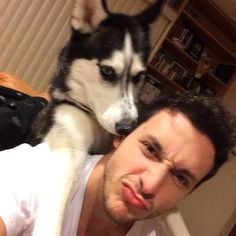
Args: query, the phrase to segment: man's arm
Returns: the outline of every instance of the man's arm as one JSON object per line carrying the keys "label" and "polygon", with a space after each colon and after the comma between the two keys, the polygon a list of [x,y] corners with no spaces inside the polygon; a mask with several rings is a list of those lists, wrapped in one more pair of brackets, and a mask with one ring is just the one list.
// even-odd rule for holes
{"label": "man's arm", "polygon": [[7,236],[6,229],[6,227],[2,219],[1,218],[0,216],[0,236]]}

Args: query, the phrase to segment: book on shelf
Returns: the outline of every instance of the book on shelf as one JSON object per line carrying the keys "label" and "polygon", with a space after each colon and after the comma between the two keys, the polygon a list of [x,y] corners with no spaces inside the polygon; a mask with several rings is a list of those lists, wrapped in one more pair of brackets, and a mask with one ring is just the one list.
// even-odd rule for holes
{"label": "book on shelf", "polygon": [[168,61],[163,68],[161,72],[166,75],[168,75],[171,69],[171,65]]}
{"label": "book on shelf", "polygon": [[171,69],[174,73],[175,71],[175,78],[174,76],[173,81],[177,76],[179,77],[181,77],[186,76],[184,75],[188,72],[187,71],[183,65],[177,61],[176,60],[172,62],[171,65]]}
{"label": "book on shelf", "polygon": [[175,28],[170,34],[170,38],[174,43],[180,47],[185,50],[189,48],[195,36],[195,34],[186,26],[184,22],[179,22]]}
{"label": "book on shelf", "polygon": [[[164,50],[160,50],[157,54],[157,55],[155,59],[152,64],[155,69],[169,80],[170,80],[177,84],[186,90],[195,90],[195,92],[199,93],[203,93],[209,95],[215,95],[216,93],[215,89],[210,86],[209,84],[207,85],[201,80],[205,80],[202,76],[199,78],[196,77],[196,75],[195,71],[191,72],[180,62],[176,60],[174,56]],[[155,96],[155,90],[150,88],[149,91],[149,97],[151,98]],[[216,75],[219,75],[219,71],[223,72],[222,67],[223,69],[227,68],[226,65],[220,65],[218,68],[218,74]],[[203,76],[206,73],[202,73]],[[208,57],[207,53],[206,56]],[[230,68],[232,67],[227,67]]]}
{"label": "book on shelf", "polygon": [[151,64],[156,68],[161,67],[163,64],[164,62],[165,64],[166,56],[164,53],[160,52],[161,53],[158,53],[157,57],[156,57],[154,62]]}
{"label": "book on shelf", "polygon": [[188,37],[188,36],[190,33],[189,29],[185,28],[184,27],[181,31],[177,32],[179,34],[177,35],[173,35],[172,40],[176,45],[183,49],[186,49],[186,47],[184,43],[187,41]]}
{"label": "book on shelf", "polygon": [[152,65],[158,72],[168,77],[169,80],[175,80],[176,77],[182,77],[187,70],[185,69],[183,65],[175,60],[174,57],[167,53],[162,51],[160,51],[155,59],[153,60]]}
{"label": "book on shelf", "polygon": [[189,49],[186,49],[189,54],[190,55],[196,60],[198,61],[202,53],[204,48],[204,44],[202,42],[198,37],[194,36],[192,41],[188,48]]}
{"label": "book on shelf", "polygon": [[187,50],[190,48],[193,42],[195,36],[193,32],[189,31],[185,37],[185,39],[184,37],[182,41],[183,47],[186,51]]}
{"label": "book on shelf", "polygon": [[176,39],[180,38],[181,34],[182,36],[182,31],[185,29],[185,25],[183,21],[178,21],[180,22],[176,23],[176,25],[171,31],[169,35],[170,38],[172,39]]}
{"label": "book on shelf", "polygon": [[[157,58],[155,58],[155,69],[169,80],[171,80],[180,86],[187,91],[192,90],[200,94],[206,94],[210,96],[216,95],[216,90],[207,82],[205,78],[198,78],[195,76],[196,72],[190,72],[183,64],[178,61],[174,59],[174,57],[164,51],[160,51]],[[160,90],[156,88],[158,88],[156,80],[149,77],[149,81],[144,85],[142,99],[147,101],[146,103],[152,100],[159,94]],[[218,67],[221,68],[223,67]]]}
{"label": "book on shelf", "polygon": [[175,82],[178,84],[187,91],[193,91],[198,94],[202,94],[210,96],[215,96],[216,94],[216,90],[204,79],[199,79],[195,77],[194,77],[193,73],[187,72],[186,72],[184,76],[180,77],[181,76],[176,77]]}
{"label": "book on shelf", "polygon": [[174,44],[175,44],[184,50],[196,60],[198,60],[199,59],[204,48],[204,44],[203,43],[194,32],[187,27],[183,22],[180,22],[173,31],[174,32],[170,33],[170,37]]}
{"label": "book on shelf", "polygon": [[166,77],[170,80],[174,81],[178,78],[180,78],[184,77],[187,72],[186,68],[180,63],[177,61],[176,60],[172,61],[173,62],[167,64],[166,66],[166,70],[160,71],[162,74],[166,75]]}
{"label": "book on shelf", "polygon": [[153,67],[157,67],[155,66],[159,63],[160,57],[160,55],[163,53],[160,51],[158,51],[156,55],[154,57],[151,62],[151,64]]}

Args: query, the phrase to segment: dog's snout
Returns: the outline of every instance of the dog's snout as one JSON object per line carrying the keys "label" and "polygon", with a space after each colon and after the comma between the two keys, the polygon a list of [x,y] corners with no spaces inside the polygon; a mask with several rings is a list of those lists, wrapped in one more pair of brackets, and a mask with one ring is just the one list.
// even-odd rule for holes
{"label": "dog's snout", "polygon": [[119,135],[126,135],[130,133],[136,126],[136,122],[137,124],[136,120],[125,119],[121,120],[122,121],[116,123],[115,127],[116,131]]}

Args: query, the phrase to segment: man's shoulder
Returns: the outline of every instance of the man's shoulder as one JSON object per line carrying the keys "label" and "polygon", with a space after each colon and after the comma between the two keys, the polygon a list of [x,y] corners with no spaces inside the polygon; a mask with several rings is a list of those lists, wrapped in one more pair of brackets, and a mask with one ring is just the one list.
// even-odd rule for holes
{"label": "man's shoulder", "polygon": [[45,164],[44,164],[49,152],[48,146],[45,144],[41,144],[33,147],[28,144],[23,144],[14,148],[6,150],[0,152],[0,178],[1,186],[5,184],[8,189],[10,185],[17,187],[17,183],[25,187],[27,183],[33,182],[38,176],[42,175]]}
{"label": "man's shoulder", "polygon": [[16,156],[20,156],[21,154],[21,158],[23,158],[29,156],[33,153],[34,153],[33,157],[40,155],[42,153],[49,152],[49,148],[47,144],[46,143],[42,143],[35,146],[32,146],[26,143],[24,143],[20,145],[10,149],[3,150],[0,152],[0,156],[5,156],[3,155],[10,157]]}

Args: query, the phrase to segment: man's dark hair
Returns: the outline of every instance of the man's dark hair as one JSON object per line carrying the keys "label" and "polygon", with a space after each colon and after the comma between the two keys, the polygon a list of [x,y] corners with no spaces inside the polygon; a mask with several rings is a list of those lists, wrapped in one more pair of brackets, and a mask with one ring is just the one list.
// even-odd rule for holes
{"label": "man's dark hair", "polygon": [[175,95],[171,96],[163,95],[159,96],[154,102],[148,105],[143,106],[140,110],[139,120],[138,123],[140,124],[144,122],[159,111],[165,109],[176,112],[180,112],[189,118],[194,127],[196,128],[210,139],[214,147],[215,151],[215,162],[213,167],[209,173],[202,179],[198,185],[203,182],[214,176],[220,167],[225,163],[229,156],[229,154],[233,147],[236,143],[236,121],[235,117],[226,110],[222,103],[219,99],[207,96],[199,95],[195,95],[187,93],[182,95]]}

